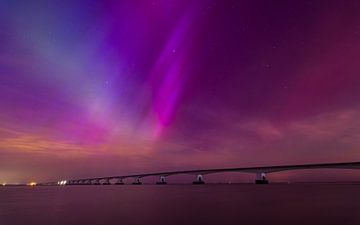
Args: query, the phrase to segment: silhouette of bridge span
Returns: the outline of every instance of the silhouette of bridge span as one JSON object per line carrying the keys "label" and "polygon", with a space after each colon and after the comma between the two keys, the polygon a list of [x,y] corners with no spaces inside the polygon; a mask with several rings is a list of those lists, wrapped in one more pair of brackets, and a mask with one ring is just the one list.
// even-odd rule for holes
{"label": "silhouette of bridge span", "polygon": [[[195,175],[196,179],[192,184],[204,184],[205,182],[202,176],[209,174],[231,172],[236,172],[251,173],[256,175],[255,184],[267,184],[268,182],[266,174],[284,171],[293,170],[316,169],[360,169],[360,162],[344,162],[342,163],[331,163],[313,164],[291,165],[265,166],[251,167],[229,168],[208,169],[190,170],[185,170],[165,172],[149,173],[126,175],[115,176],[101,177],[87,178],[77,179],[72,179],[64,181],[42,183],[39,185],[97,185],[124,184],[123,180],[130,178],[134,178],[134,182],[131,184],[138,185],[142,184],[141,178],[153,176],[158,176],[159,180],[156,184],[167,184],[165,179],[166,177],[181,174],[186,174]],[[117,182],[109,182],[115,180]]]}

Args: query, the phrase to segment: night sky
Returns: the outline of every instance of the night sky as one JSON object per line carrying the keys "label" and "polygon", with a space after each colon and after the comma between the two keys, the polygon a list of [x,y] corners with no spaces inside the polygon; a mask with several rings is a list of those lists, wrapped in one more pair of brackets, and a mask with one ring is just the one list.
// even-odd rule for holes
{"label": "night sky", "polygon": [[360,161],[360,1],[275,1],[205,0],[199,1],[173,0],[113,1],[78,0],[68,1],[32,1],[0,0],[0,182],[22,182],[69,178],[118,175],[167,170],[331,162]]}

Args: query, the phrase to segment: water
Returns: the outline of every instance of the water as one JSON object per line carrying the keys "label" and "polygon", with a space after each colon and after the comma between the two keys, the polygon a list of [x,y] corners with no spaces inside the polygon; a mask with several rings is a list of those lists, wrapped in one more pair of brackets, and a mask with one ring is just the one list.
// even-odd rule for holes
{"label": "water", "polygon": [[309,224],[360,225],[360,185],[342,184],[278,184],[262,185],[242,184],[236,185],[166,185],[162,186],[150,185],[134,186],[130,185],[116,186],[77,186],[55,187],[0,187],[0,225],[110,225],[114,224],[121,225],[196,225],[235,225],[243,224],[247,225],[282,224]]}

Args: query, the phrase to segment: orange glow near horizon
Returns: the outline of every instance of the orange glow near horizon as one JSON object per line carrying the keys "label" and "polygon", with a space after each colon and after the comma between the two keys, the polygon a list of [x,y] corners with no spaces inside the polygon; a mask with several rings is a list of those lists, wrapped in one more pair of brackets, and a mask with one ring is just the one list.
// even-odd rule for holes
{"label": "orange glow near horizon", "polygon": [[26,185],[30,186],[36,186],[38,184],[35,182],[31,182]]}

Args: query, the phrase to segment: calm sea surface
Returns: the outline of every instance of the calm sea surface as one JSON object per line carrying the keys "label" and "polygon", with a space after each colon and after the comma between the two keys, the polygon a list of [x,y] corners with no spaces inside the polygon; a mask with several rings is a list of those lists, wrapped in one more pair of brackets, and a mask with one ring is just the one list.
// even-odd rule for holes
{"label": "calm sea surface", "polygon": [[360,185],[342,184],[273,184],[267,185],[234,184],[230,185],[167,185],[161,186],[151,185],[133,186],[129,185],[117,186],[76,186],[54,187],[0,187],[0,225],[110,225],[114,224],[123,225],[193,225],[206,224],[223,225],[232,224],[236,225],[297,224],[317,225],[321,224],[334,225],[360,225]]}

